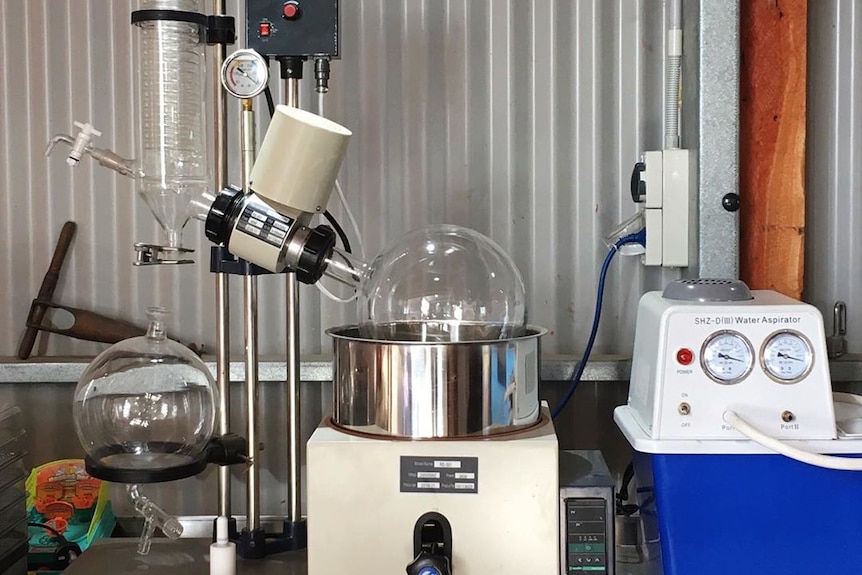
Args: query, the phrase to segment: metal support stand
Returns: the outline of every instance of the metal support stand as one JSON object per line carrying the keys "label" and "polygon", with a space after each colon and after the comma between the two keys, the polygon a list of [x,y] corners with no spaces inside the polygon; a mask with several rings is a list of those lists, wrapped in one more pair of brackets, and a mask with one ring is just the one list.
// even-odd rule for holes
{"label": "metal support stand", "polygon": [[247,527],[246,531],[254,532],[259,529],[260,521],[259,447],[257,407],[259,399],[258,382],[258,289],[257,276],[245,276],[244,281],[244,321],[245,343],[245,390],[249,460],[246,473],[247,489]]}
{"label": "metal support stand", "polygon": [[[229,275],[221,271],[216,273],[216,319],[217,341],[216,374],[219,402],[218,431],[219,435],[227,435],[230,431],[230,379],[229,374],[230,362]],[[226,95],[221,85],[220,72],[226,56],[227,44],[217,42],[213,47],[213,72],[212,76],[214,99],[213,121],[214,125],[215,175],[215,189],[220,190],[228,185],[228,163],[227,104]],[[232,536],[236,534],[236,522],[232,516],[231,501],[231,475],[228,467],[220,467],[218,471],[218,514],[229,518],[229,531]],[[216,16],[226,16],[226,0],[212,0],[212,13]],[[215,522],[213,528],[215,534]]]}
{"label": "metal support stand", "polygon": [[[294,273],[288,273],[287,278],[286,294],[287,320],[286,328],[287,354],[287,383],[286,388],[288,419],[288,501],[287,518],[284,523],[284,535],[293,539],[297,549],[306,546],[306,527],[301,508],[301,454],[302,446],[301,429],[300,362],[299,303],[299,283]],[[304,59],[297,57],[280,59],[281,74],[284,82],[286,106],[299,108],[299,89]]]}

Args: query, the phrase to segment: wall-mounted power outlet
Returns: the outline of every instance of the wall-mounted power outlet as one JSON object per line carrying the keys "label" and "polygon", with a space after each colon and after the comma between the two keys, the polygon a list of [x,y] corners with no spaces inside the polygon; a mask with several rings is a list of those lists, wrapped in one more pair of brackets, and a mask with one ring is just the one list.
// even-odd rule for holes
{"label": "wall-mounted power outlet", "polygon": [[647,241],[642,261],[646,266],[685,267],[690,265],[690,254],[696,238],[696,155],[691,149],[668,149],[667,150],[646,152],[640,172],[640,185],[638,189],[644,192],[640,200],[644,202],[644,217]]}

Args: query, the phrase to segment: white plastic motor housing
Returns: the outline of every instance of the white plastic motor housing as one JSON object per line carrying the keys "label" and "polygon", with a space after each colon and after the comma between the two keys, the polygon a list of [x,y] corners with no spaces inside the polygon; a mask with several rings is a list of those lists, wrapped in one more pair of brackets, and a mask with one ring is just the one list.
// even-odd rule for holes
{"label": "white plastic motor housing", "polygon": [[288,209],[314,214],[323,212],[327,204],[352,133],[345,127],[312,113],[279,104],[276,109],[251,173],[250,188],[260,196],[273,201]]}
{"label": "white plastic motor housing", "polygon": [[[213,241],[225,241],[231,253],[272,272],[278,273],[287,269],[293,270],[298,263],[312,232],[308,227],[314,214],[323,212],[330,196],[352,132],[341,125],[309,112],[286,106],[278,106],[268,129],[250,177],[250,191],[233,210],[230,234]],[[197,209],[201,216],[208,209]]]}

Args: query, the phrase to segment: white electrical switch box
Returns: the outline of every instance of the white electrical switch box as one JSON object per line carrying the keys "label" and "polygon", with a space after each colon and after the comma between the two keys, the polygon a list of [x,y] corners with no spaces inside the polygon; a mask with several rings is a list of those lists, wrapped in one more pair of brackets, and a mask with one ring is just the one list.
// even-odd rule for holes
{"label": "white electrical switch box", "polygon": [[690,266],[690,256],[695,241],[696,211],[696,156],[692,150],[680,149],[646,152],[644,156],[645,169],[640,176],[645,185],[645,200],[646,250],[642,261],[646,266],[685,267]]}

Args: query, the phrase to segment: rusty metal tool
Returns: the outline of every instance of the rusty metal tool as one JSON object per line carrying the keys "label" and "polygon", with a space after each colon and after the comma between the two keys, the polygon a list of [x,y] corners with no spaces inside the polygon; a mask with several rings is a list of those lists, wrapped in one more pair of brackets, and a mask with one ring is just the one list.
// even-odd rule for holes
{"label": "rusty metal tool", "polygon": [[[51,261],[37,296],[32,302],[26,323],[27,327],[16,356],[21,359],[29,359],[39,331],[46,331],[85,340],[107,343],[115,343],[124,339],[143,335],[146,330],[132,324],[111,318],[89,311],[53,303],[52,299],[59,279],[60,272],[77,228],[75,222],[67,221],[63,226]],[[61,309],[71,313],[75,322],[68,328],[59,328],[43,322],[47,309]]]}

